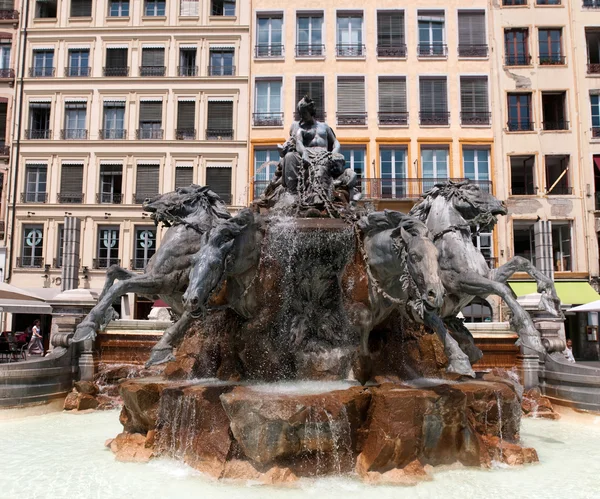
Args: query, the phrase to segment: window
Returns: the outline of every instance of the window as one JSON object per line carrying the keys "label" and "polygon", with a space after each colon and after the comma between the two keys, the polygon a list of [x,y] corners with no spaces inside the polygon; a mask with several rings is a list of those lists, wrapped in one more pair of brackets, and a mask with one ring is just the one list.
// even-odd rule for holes
{"label": "window", "polygon": [[448,147],[431,146],[433,147],[422,147],[421,152],[421,159],[423,182],[423,191],[425,192],[433,188],[435,184],[441,181],[445,181],[449,178],[448,155]]}
{"label": "window", "polygon": [[98,202],[102,204],[118,204],[122,203],[122,190],[123,168],[122,164],[105,163],[101,163],[100,168],[100,192],[98,198]]}
{"label": "window", "polygon": [[381,193],[381,197],[385,199],[403,199],[407,197],[407,188],[406,179],[407,175],[406,160],[406,148],[395,148],[381,147],[380,152]]}
{"label": "window", "polygon": [[146,199],[155,197],[159,192],[159,188],[160,166],[157,164],[137,164],[136,181],[136,191],[134,197],[135,204],[142,204]]}
{"label": "window", "polygon": [[527,0],[502,0],[502,5],[505,6],[518,6],[527,5]]}
{"label": "window", "polygon": [[[600,30],[594,30],[586,29],[586,40],[588,61],[588,65],[587,70],[588,74],[600,74]],[[599,0],[599,7],[600,5],[600,0]]]}
{"label": "window", "polygon": [[255,112],[253,118],[253,122],[254,126],[283,126],[283,115],[281,103],[282,84],[282,80],[256,80],[255,87],[256,96],[255,99]]}
{"label": "window", "polygon": [[568,130],[570,124],[566,120],[566,92],[542,92],[543,130]]}
{"label": "window", "polygon": [[337,86],[337,125],[365,125],[367,116],[365,98],[365,84],[364,77],[338,77]]}
{"label": "window", "polygon": [[345,159],[345,163],[346,167],[354,171],[358,179],[357,188],[364,192],[362,184],[362,180],[365,176],[366,148],[363,146],[342,146],[341,152]]}
{"label": "window", "polygon": [[231,189],[231,166],[225,166],[217,164],[218,165],[207,165],[206,174],[206,183],[209,188],[218,195],[226,204],[231,204],[232,200]]}
{"label": "window", "polygon": [[323,17],[322,13],[315,13],[313,14],[299,14],[297,18],[297,34],[296,57],[318,57],[325,56],[322,31],[323,23]]}
{"label": "window", "polygon": [[488,232],[487,233],[481,232],[471,238],[474,245],[480,252],[484,257],[488,266],[492,269],[496,267],[496,258],[493,257],[493,238],[492,233]]}
{"label": "window", "polygon": [[419,34],[418,57],[442,57],[446,55],[445,34],[445,24],[444,11],[418,11],[418,28]]}
{"label": "window", "polygon": [[572,231],[571,222],[552,222],[552,242],[553,254],[554,270],[560,272],[571,271],[573,270],[572,259],[572,249],[571,245],[572,235],[571,237]]}
{"label": "window", "polygon": [[70,77],[85,77],[90,76],[89,53],[89,49],[71,49],[68,51],[69,63],[66,74]]}
{"label": "window", "polygon": [[[561,0],[537,0],[536,3],[538,5],[561,5]],[[586,0],[584,0],[584,8],[586,5]]]}
{"label": "window", "polygon": [[[326,115],[325,110],[325,103],[324,82],[323,78],[316,78],[312,79],[304,78],[296,78],[296,88],[294,104],[298,103],[304,96],[308,95],[314,102],[316,110],[316,118],[321,121],[325,119]],[[295,120],[300,118],[295,110]]]}
{"label": "window", "polygon": [[463,126],[468,125],[482,125],[486,126],[491,124],[491,113],[489,112],[488,91],[488,84],[487,77],[460,77],[461,103],[461,123]]}
{"label": "window", "polygon": [[569,185],[569,164],[570,157],[567,155],[545,155],[546,177],[546,194],[551,195],[563,195],[572,194],[572,189]]}
{"label": "window", "polygon": [[540,65],[560,65],[565,63],[565,59],[562,53],[562,29],[539,29],[538,32]]}
{"label": "window", "polygon": [[136,227],[135,232],[135,254],[132,267],[135,270],[143,270],[146,266],[151,257],[156,253],[156,229],[153,227]]}
{"label": "window", "polygon": [[505,29],[505,64],[508,66],[526,66],[530,64],[531,58],[529,54],[528,37],[528,29],[520,29]]}
{"label": "window", "polygon": [[86,112],[87,104],[82,102],[67,102],[65,105],[65,116],[64,127],[62,135],[62,138],[67,139],[87,139],[86,118]]}
{"label": "window", "polygon": [[487,57],[488,51],[486,32],[486,26],[485,11],[468,11],[460,10],[458,13],[458,27],[459,31],[458,36],[459,40],[458,51],[459,57]]}
{"label": "window", "polygon": [[71,4],[70,17],[92,17],[92,0],[71,0]]}
{"label": "window", "polygon": [[151,139],[160,140],[163,138],[162,119],[162,101],[156,101],[140,101],[139,121],[138,138],[141,139]]}
{"label": "window", "polygon": [[126,131],[124,128],[125,106],[125,101],[104,101],[103,129],[100,132],[101,138],[110,140],[121,139],[126,139]]}
{"label": "window", "polygon": [[44,229],[43,225],[25,225],[23,228],[23,233],[22,250],[20,262],[18,258],[17,265],[19,267],[26,267],[39,268],[43,267],[43,249]]}
{"label": "window", "polygon": [[280,157],[277,148],[272,149],[255,149],[254,154],[254,199],[257,199],[263,192],[273,177],[277,168]]}
{"label": "window", "polygon": [[160,77],[165,75],[165,65],[164,57],[165,51],[164,47],[142,47],[142,64],[140,68],[140,76]]}
{"label": "window", "polygon": [[194,76],[198,76],[198,68],[196,62],[196,56],[197,48],[194,46],[188,47],[180,46],[179,59],[178,75],[187,77]]}
{"label": "window", "polygon": [[29,107],[29,127],[27,135],[28,139],[47,139],[51,138],[51,131],[49,127],[51,111],[51,104],[49,100],[46,102],[30,102]]}
{"label": "window", "polygon": [[11,68],[11,39],[0,39],[0,78],[9,78],[14,76],[14,72]]}
{"label": "window", "polygon": [[234,48],[223,49],[211,48],[210,51],[210,63],[208,72],[209,76],[231,76],[235,75],[235,66],[233,65],[234,57]]}
{"label": "window", "polygon": [[215,101],[208,101],[208,111],[206,136],[207,140],[233,140],[233,102]]}
{"label": "window", "polygon": [[108,47],[106,53],[106,65],[104,69],[104,76],[110,77],[123,76],[128,76],[129,72],[129,68],[127,64],[128,58],[128,49],[125,47],[113,47],[115,48]]}
{"label": "window", "polygon": [[531,221],[515,221],[513,225],[513,250],[514,256],[520,256],[530,261],[535,266],[536,262],[535,241],[535,231],[534,226],[535,222]]}
{"label": "window", "polygon": [[475,148],[465,147],[463,150],[463,167],[464,177],[475,183],[484,191],[491,192],[490,169],[490,149],[486,147]]}
{"label": "window", "polygon": [[83,202],[83,163],[62,163],[61,170],[60,191],[58,194],[58,202],[64,204],[79,203]]}
{"label": "window", "polygon": [[211,0],[211,16],[235,16],[235,0]]}
{"label": "window", "polygon": [[510,156],[511,182],[511,195],[532,195],[536,194],[537,190],[534,183],[535,161],[535,156],[531,155],[531,156]]}
{"label": "window", "polygon": [[492,308],[486,300],[478,297],[475,297],[470,303],[461,310],[461,312],[464,318],[464,322],[469,323],[473,323],[492,322]]}
{"label": "window", "polygon": [[600,94],[591,94],[590,97],[591,110],[592,126],[592,137],[596,138],[600,137]]}
{"label": "window", "polygon": [[25,192],[22,201],[26,203],[45,203],[47,199],[46,187],[47,183],[47,165],[43,164],[33,164],[29,165],[26,165],[25,180]]}
{"label": "window", "polygon": [[446,77],[422,77],[419,79],[420,89],[420,124],[427,126],[449,125],[449,116],[447,98],[447,82]]}
{"label": "window", "polygon": [[165,0],[145,0],[145,4],[144,15],[147,16],[165,16],[165,8],[166,4]]}
{"label": "window", "polygon": [[185,187],[190,186],[193,182],[193,163],[187,163],[183,164],[181,163],[177,163],[175,171],[175,188],[181,187]]}
{"label": "window", "polygon": [[379,77],[379,90],[378,94],[379,102],[379,109],[378,116],[380,125],[408,125],[408,118],[406,92],[406,77]]}
{"label": "window", "polygon": [[529,131],[533,130],[532,114],[531,107],[531,93],[519,93],[515,94],[508,94],[508,131]]}
{"label": "window", "polygon": [[[2,148],[6,148],[6,142],[7,120],[7,102],[0,102],[0,154],[7,154],[7,152],[3,151]],[[4,181],[2,177],[0,180]],[[1,182],[0,185],[4,185]]]}
{"label": "window", "polygon": [[54,266],[56,268],[62,268],[63,264],[64,246],[64,224],[59,224],[57,232],[57,239],[58,243],[57,248],[57,255],[56,260]]}
{"label": "window", "polygon": [[363,17],[361,13],[352,14],[338,14],[337,19],[337,43],[336,50],[337,56],[344,57],[359,57],[364,55],[363,35],[362,30]]}
{"label": "window", "polygon": [[195,111],[196,103],[194,99],[180,99],[178,102],[177,113],[177,117],[176,140],[196,140],[195,117]]}
{"label": "window", "polygon": [[129,0],[110,0],[109,3],[109,14],[108,12],[109,17],[129,17]]}
{"label": "window", "polygon": [[255,49],[255,53],[256,57],[279,57],[283,55],[282,30],[283,19],[281,15],[275,15],[271,16],[261,16],[257,18],[257,45]]}
{"label": "window", "polygon": [[50,18],[55,19],[57,16],[57,0],[36,0],[35,11],[35,18]]}
{"label": "window", "polygon": [[54,53],[54,49],[33,49],[33,66],[30,71],[30,76],[35,77],[50,77],[54,76],[54,68],[53,63]]}
{"label": "window", "polygon": [[199,0],[180,0],[180,16],[185,17],[199,17]]}
{"label": "window", "polygon": [[119,241],[120,229],[118,226],[102,227],[102,226],[98,228],[98,237],[96,257],[93,267],[97,269],[103,269],[111,266],[120,264],[119,255]]}
{"label": "window", "polygon": [[395,10],[391,11],[377,11],[377,57],[406,57],[405,30],[404,11],[400,10]]}

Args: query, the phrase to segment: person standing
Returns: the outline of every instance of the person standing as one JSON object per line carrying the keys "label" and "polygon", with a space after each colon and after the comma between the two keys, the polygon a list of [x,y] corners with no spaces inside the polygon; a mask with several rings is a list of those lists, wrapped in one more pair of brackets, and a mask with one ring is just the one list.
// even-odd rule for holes
{"label": "person standing", "polygon": [[571,339],[567,339],[566,344],[566,348],[563,353],[567,361],[571,363],[575,363],[576,361],[573,354],[572,347],[572,341]]}
{"label": "person standing", "polygon": [[35,320],[32,329],[32,336],[28,346],[28,353],[33,354],[44,355],[44,350],[42,340],[43,337],[41,333],[40,326],[40,320]]}

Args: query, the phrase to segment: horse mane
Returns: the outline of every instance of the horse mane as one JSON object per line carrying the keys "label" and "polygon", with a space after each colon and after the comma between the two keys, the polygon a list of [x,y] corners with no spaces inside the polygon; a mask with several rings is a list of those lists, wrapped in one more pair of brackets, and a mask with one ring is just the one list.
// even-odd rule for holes
{"label": "horse mane", "polygon": [[254,213],[249,209],[247,208],[242,210],[235,216],[223,222],[213,229],[208,236],[208,244],[215,247],[220,247],[234,239],[254,221]]}
{"label": "horse mane", "polygon": [[470,180],[465,180],[461,181],[449,181],[442,183],[435,184],[433,188],[425,192],[422,196],[422,200],[409,211],[409,215],[415,217],[423,222],[427,220],[434,200],[440,196],[449,201],[456,197],[461,196],[461,192],[463,187],[470,184]]}
{"label": "horse mane", "polygon": [[401,227],[413,236],[428,236],[429,232],[425,224],[420,220],[410,214],[406,214],[398,211],[388,210],[381,212],[373,212],[362,218],[357,223],[359,228],[365,236],[372,236],[386,230],[395,229]]}

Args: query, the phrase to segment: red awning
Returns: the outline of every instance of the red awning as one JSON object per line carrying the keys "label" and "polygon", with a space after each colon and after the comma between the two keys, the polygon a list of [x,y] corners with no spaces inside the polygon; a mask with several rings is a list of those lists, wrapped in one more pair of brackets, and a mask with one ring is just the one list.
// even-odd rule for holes
{"label": "red awning", "polygon": [[159,299],[160,300],[157,300],[153,303],[152,308],[170,308],[170,305],[169,305],[165,302],[164,301]]}

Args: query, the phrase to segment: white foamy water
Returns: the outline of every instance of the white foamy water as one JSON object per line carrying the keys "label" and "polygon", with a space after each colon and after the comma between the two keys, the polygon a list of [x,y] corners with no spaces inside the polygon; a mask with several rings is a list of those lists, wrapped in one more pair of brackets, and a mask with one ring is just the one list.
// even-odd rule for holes
{"label": "white foamy water", "polygon": [[104,441],[121,431],[117,411],[80,414],[58,413],[0,422],[0,498],[5,499],[93,499],[152,499],[156,498],[271,499],[281,498],[300,499],[312,498],[409,499],[437,498],[444,499],[484,499],[488,498],[517,499],[590,499],[600,497],[600,426],[558,421],[524,420],[522,432],[524,443],[537,449],[542,463],[525,467],[488,470],[462,468],[435,472],[433,481],[421,483],[413,487],[369,487],[352,478],[333,478],[301,481],[294,489],[260,486],[246,487],[215,482],[179,462],[163,459],[146,464],[121,463],[114,460],[112,453],[103,447]]}
{"label": "white foamy water", "polygon": [[284,382],[257,384],[248,385],[252,390],[264,393],[282,394],[285,395],[289,394],[300,395],[315,395],[340,390],[345,390],[352,386],[361,386],[358,382],[354,383],[346,381],[292,381],[288,382]]}

